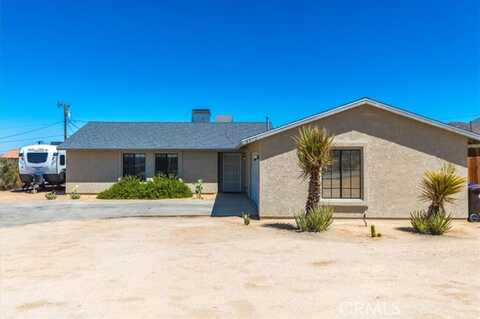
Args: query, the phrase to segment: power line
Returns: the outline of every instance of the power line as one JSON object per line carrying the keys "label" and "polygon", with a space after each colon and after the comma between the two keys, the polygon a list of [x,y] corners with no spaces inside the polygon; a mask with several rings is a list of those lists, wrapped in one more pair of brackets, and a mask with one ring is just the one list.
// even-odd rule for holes
{"label": "power line", "polygon": [[6,126],[0,125],[0,130],[8,130],[22,128],[37,127],[40,125],[49,125],[45,123],[34,123],[36,124],[31,123],[33,124],[29,124],[23,125],[25,124],[19,124],[10,126]]}
{"label": "power line", "polygon": [[21,139],[16,140],[12,140],[0,141],[2,143],[22,142],[23,141],[37,140],[37,141],[41,139],[48,138],[56,137],[60,137],[63,135],[50,135],[48,136],[37,137]]}
{"label": "power line", "polygon": [[44,129],[49,128],[53,126],[57,125],[62,122],[60,121],[59,121],[46,126],[35,129],[34,129],[27,131],[19,133],[9,135],[0,137],[0,139],[3,139],[17,136],[22,135],[23,135],[34,132],[39,131]]}
{"label": "power line", "polygon": [[69,122],[70,126],[71,125],[78,130],[79,129],[80,129],[71,119]]}

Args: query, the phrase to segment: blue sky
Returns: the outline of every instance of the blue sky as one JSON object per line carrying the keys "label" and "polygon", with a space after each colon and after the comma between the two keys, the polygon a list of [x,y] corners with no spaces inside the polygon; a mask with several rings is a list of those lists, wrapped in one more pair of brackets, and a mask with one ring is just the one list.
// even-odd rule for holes
{"label": "blue sky", "polygon": [[1,14],[0,151],[37,141],[57,139],[62,137],[40,138],[62,134],[61,124],[26,134],[14,135],[60,121],[63,114],[56,107],[56,100],[65,100],[72,104],[72,120],[188,121],[192,107],[210,106],[214,114],[232,114],[236,121],[263,120],[267,114],[276,126],[364,96],[368,96],[443,121],[472,119],[480,116],[480,2],[476,1],[211,1],[54,1],[1,0]]}

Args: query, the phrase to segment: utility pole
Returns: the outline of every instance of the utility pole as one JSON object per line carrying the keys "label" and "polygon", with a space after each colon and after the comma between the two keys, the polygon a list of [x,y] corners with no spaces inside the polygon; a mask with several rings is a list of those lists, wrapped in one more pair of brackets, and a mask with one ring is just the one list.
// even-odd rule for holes
{"label": "utility pole", "polygon": [[67,135],[68,132],[67,131],[68,119],[70,115],[70,105],[67,103],[62,101],[58,101],[57,103],[57,107],[62,108],[63,108],[64,126],[64,141],[66,140],[68,136]]}

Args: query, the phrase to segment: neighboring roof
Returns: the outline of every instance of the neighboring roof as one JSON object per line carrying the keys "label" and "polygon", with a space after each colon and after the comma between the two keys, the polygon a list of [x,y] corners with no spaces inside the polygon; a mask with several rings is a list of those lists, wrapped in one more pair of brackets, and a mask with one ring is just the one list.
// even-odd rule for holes
{"label": "neighboring roof", "polygon": [[241,143],[245,145],[253,142],[279,133],[320,119],[328,117],[341,112],[346,111],[365,104],[387,111],[430,125],[476,140],[480,142],[480,134],[469,131],[456,127],[431,119],[422,116],[411,112],[388,105],[369,98],[363,98],[353,102],[339,106],[297,121],[292,122],[268,131],[243,139]]}
{"label": "neighboring roof", "polygon": [[469,131],[480,134],[480,117],[469,122],[452,122],[448,123],[449,125]]}
{"label": "neighboring roof", "polygon": [[57,148],[62,149],[136,149],[140,150],[155,149],[175,149],[198,150],[230,150],[239,148],[241,139],[264,132],[266,128],[266,124],[262,122],[244,122],[222,123],[210,122],[206,123],[178,122],[89,122]]}
{"label": "neighboring roof", "polygon": [[0,156],[2,158],[10,158],[14,159],[18,158],[19,150],[20,149],[12,149],[10,150],[9,150]]}

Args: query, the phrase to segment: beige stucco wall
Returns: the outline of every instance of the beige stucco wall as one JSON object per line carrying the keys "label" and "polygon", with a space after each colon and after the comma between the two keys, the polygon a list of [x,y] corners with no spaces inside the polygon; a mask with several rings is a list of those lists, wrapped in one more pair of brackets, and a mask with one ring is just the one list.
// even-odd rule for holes
{"label": "beige stucco wall", "polygon": [[217,152],[199,151],[184,151],[182,159],[182,170],[178,175],[194,190],[194,185],[198,179],[203,179],[204,193],[216,193],[218,190],[218,157]]}
{"label": "beige stucco wall", "polygon": [[[325,128],[336,136],[334,142],[337,148],[352,146],[363,149],[363,186],[364,196],[362,200],[347,200],[325,201],[337,208],[337,215],[359,217],[365,210],[368,217],[390,217],[407,218],[412,210],[424,208],[428,205],[418,201],[418,186],[425,171],[440,168],[443,163],[448,162],[454,164],[459,175],[467,177],[467,138],[459,135],[366,105],[311,123]],[[305,203],[307,190],[307,184],[300,178],[293,136],[297,134],[298,127],[253,143],[244,149],[248,152],[253,149],[260,150],[261,157],[260,168],[260,217],[276,216],[291,216],[301,211]],[[468,211],[467,186],[464,191],[457,196],[458,200],[454,207],[448,207],[449,211],[455,213],[456,217],[467,217]]]}
{"label": "beige stucco wall", "polygon": [[[67,192],[71,191],[77,185],[79,193],[97,193],[109,187],[116,182],[122,177],[122,157],[123,151],[87,150],[73,150],[67,151],[67,167],[66,182]],[[204,193],[213,193],[217,192],[217,152],[197,151],[168,151],[173,152],[178,154],[178,165],[179,177],[183,179],[193,190],[195,182],[199,179],[204,179]],[[146,177],[153,177],[155,172],[155,153],[162,153],[167,151],[145,151],[140,150],[127,152],[134,152],[145,153],[146,159]]]}

